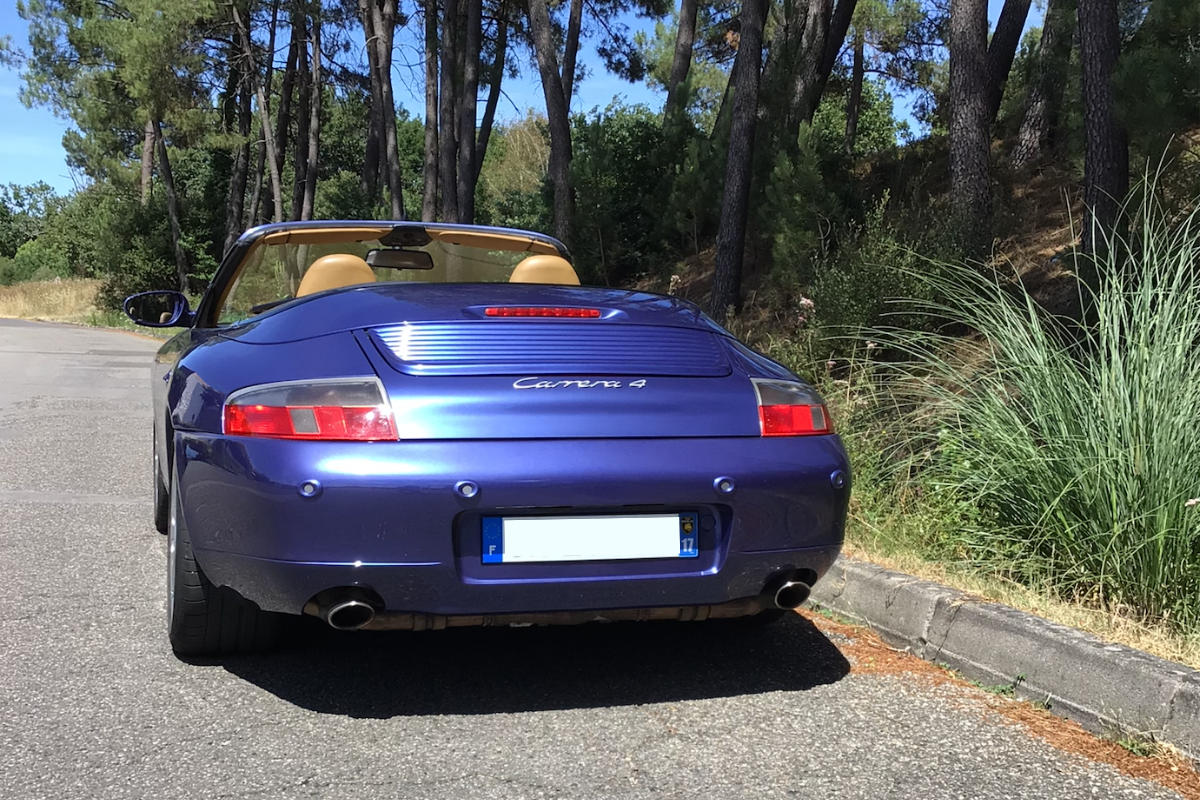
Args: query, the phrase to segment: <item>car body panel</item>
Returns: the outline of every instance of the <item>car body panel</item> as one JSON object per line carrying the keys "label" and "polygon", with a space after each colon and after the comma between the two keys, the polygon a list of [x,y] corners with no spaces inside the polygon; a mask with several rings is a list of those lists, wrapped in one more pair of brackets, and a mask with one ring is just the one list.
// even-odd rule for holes
{"label": "car body panel", "polygon": [[[283,225],[248,231],[226,257],[189,327],[160,348],[152,373],[156,437],[163,486],[175,476],[196,558],[213,584],[234,589],[266,610],[299,614],[315,595],[337,587],[369,587],[382,597],[387,609],[437,615],[489,614],[707,605],[756,596],[781,575],[802,574],[815,581],[829,566],[841,548],[850,487],[847,457],[836,434],[763,438],[752,379],[800,380],[785,367],[751,350],[685,300],[638,291],[525,284],[427,284],[399,281],[329,291],[287,302],[241,322],[217,326],[215,306],[242,257],[264,237],[299,229]],[[481,558],[481,517],[694,512],[710,524],[701,534],[699,558],[484,565]],[[223,404],[237,390],[277,382],[378,376],[396,420],[399,442],[294,441],[225,435]],[[495,319],[484,313],[492,307],[597,308],[593,319]],[[420,224],[395,224],[400,236],[420,235]],[[464,480],[479,487],[470,499],[455,491]],[[305,483],[320,488],[309,498],[299,492]]]}
{"label": "car body panel", "polygon": [[[823,573],[840,547],[849,487],[835,488],[830,477],[845,466],[845,454],[835,436],[808,437],[647,440],[633,439],[347,443],[261,441],[181,432],[177,436],[179,486],[190,498],[184,513],[197,555],[214,581],[230,585],[270,609],[296,612],[309,597],[330,585],[370,586],[394,609],[435,614],[502,613],[589,607],[585,598],[606,597],[604,607],[713,603],[758,593],[769,576],[787,568]],[[699,559],[482,565],[480,517],[561,514],[696,512],[712,523],[701,536]],[[261,561],[272,562],[271,573],[297,575],[299,586],[262,593],[257,572]],[[715,577],[683,595],[663,595],[658,580]],[[474,498],[461,497],[453,488],[467,479],[480,488]],[[299,488],[308,481],[321,485],[319,497],[302,498]],[[726,496],[713,487],[718,478],[731,478],[735,490]],[[730,586],[745,594],[720,594]]]}

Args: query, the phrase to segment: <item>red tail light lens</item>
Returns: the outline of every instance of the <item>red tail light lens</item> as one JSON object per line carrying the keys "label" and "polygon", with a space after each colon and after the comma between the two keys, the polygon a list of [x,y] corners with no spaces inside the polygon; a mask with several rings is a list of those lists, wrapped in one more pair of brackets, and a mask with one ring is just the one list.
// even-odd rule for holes
{"label": "red tail light lens", "polygon": [[484,314],[489,317],[539,317],[562,318],[601,318],[600,308],[543,307],[487,307]]}
{"label": "red tail light lens", "polygon": [[224,408],[224,432],[229,435],[287,439],[339,441],[367,441],[396,440],[398,436],[392,412],[377,381],[372,378],[271,384],[240,390],[229,397]]}
{"label": "red tail light lens", "polygon": [[832,422],[820,396],[808,386],[798,382],[754,379],[754,384],[759,402],[760,431],[763,436],[792,436],[828,434],[833,432]]}

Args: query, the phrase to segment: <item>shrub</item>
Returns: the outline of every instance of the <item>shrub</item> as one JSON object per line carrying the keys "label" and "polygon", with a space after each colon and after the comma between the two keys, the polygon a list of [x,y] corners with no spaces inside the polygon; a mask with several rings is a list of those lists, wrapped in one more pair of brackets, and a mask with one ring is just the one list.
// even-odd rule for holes
{"label": "shrub", "polygon": [[60,250],[40,239],[34,239],[21,244],[12,259],[6,259],[0,265],[0,284],[9,285],[14,283],[35,280],[51,280],[55,278],[68,277],[70,272],[66,255]]}
{"label": "shrub", "polygon": [[573,157],[571,167],[577,193],[573,250],[585,281],[608,285],[618,284],[657,266],[666,254],[664,213],[669,193],[667,159],[661,119],[644,106],[627,107],[613,104],[604,111],[573,119]]}

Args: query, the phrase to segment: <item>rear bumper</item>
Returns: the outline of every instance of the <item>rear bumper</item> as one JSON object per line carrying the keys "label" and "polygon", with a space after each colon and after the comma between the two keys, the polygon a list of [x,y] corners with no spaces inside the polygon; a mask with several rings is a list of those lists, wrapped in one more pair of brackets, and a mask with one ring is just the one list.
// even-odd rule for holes
{"label": "rear bumper", "polygon": [[[183,516],[200,564],[214,584],[229,586],[267,610],[298,613],[315,594],[334,587],[361,586],[378,592],[388,610],[438,615],[500,614],[719,604],[759,594],[772,577],[799,569],[823,575],[841,548],[850,484],[835,489],[831,476],[849,469],[838,437],[404,442],[368,444],[272,441],[179,432],[176,447]],[[700,558],[558,564],[483,564],[480,556],[482,515],[642,513],[698,511],[702,526]],[[478,495],[466,499],[453,490],[463,480],[478,485]],[[718,478],[731,478],[735,491],[725,495],[713,487]],[[316,497],[303,497],[298,488],[307,481],[321,485]]]}

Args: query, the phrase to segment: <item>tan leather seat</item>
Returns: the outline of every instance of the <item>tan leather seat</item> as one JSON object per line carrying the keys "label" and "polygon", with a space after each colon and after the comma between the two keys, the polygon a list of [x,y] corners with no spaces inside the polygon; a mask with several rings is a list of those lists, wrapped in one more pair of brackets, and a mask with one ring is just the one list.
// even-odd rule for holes
{"label": "tan leather seat", "polygon": [[296,294],[300,297],[327,290],[376,282],[375,275],[364,259],[355,255],[338,253],[326,255],[315,260],[304,275]]}
{"label": "tan leather seat", "polygon": [[509,283],[527,283],[569,285],[580,285],[580,280],[570,263],[564,258],[554,255],[535,255],[522,260],[515,268],[509,279]]}

